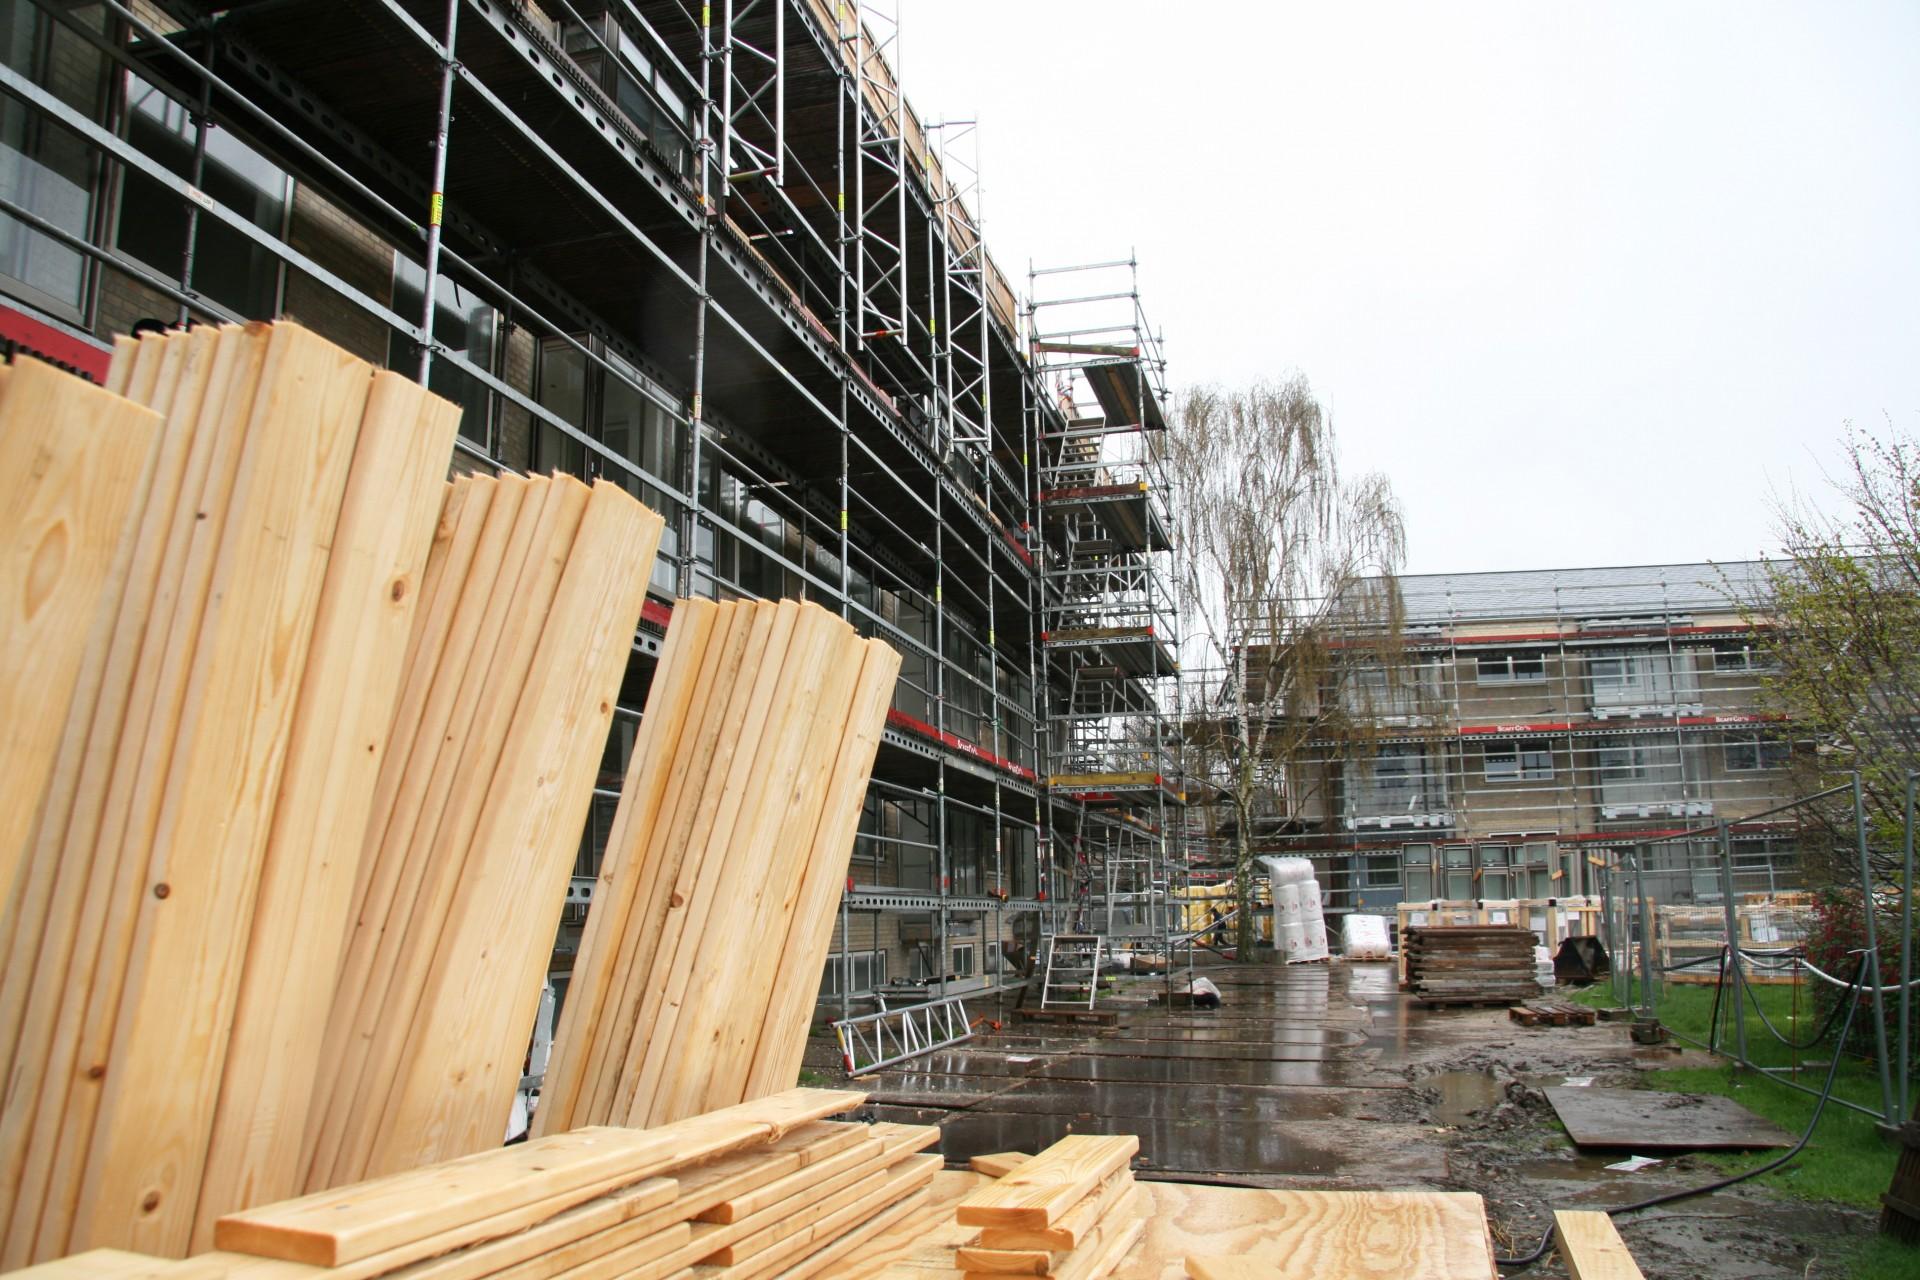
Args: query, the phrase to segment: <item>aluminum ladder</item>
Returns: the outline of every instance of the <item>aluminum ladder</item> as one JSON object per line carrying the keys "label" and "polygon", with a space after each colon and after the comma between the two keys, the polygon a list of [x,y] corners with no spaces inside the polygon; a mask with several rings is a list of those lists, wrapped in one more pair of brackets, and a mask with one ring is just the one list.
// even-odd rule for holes
{"label": "aluminum ladder", "polygon": [[973,1038],[973,1025],[961,996],[957,996],[834,1022],[833,1026],[847,1075],[855,1077],[892,1066],[933,1051],[957,1045]]}
{"label": "aluminum ladder", "polygon": [[1098,934],[1057,934],[1052,939],[1042,986],[1041,1008],[1067,1008],[1093,1010],[1097,996],[1099,968],[1106,940]]}

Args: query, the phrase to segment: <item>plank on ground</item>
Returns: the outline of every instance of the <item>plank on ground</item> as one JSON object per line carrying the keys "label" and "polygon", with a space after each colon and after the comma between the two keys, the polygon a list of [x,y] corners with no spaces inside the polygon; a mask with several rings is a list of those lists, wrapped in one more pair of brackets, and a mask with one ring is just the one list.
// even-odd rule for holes
{"label": "plank on ground", "polygon": [[227,1211],[286,1198],[299,1190],[298,1158],[317,1068],[322,1010],[332,997],[368,817],[425,563],[440,505],[460,409],[395,373],[376,375],[361,426],[313,630],[313,643],[287,753],[286,778],[275,805],[196,1214],[192,1244],[201,1251],[211,1248],[213,1221]]}
{"label": "plank on ground", "polygon": [[1189,1255],[1184,1261],[1187,1275],[1194,1280],[1285,1280],[1286,1273],[1277,1262],[1253,1260],[1219,1255]]}
{"label": "plank on ground", "polygon": [[1041,1229],[987,1228],[980,1232],[979,1245],[984,1248],[1060,1251],[1079,1247],[1109,1210],[1130,1194],[1136,1184],[1130,1169],[1121,1169],[1110,1176],[1058,1221],[1053,1227]]}
{"label": "plank on ground", "polygon": [[851,1227],[836,1239],[776,1274],[776,1280],[803,1280],[807,1277],[826,1273],[826,1269],[840,1262],[848,1255],[907,1219],[925,1203],[926,1191],[917,1190],[863,1222]]}
{"label": "plank on ground", "polygon": [[185,1254],[190,1232],[266,841],[348,474],[371,385],[370,366],[296,325],[280,321],[268,337],[267,365],[253,409],[180,726],[180,737],[146,873],[154,893],[144,894],[81,1200],[69,1246],[129,1244],[167,1257]]}
{"label": "plank on ground", "polygon": [[1643,1274],[1631,1254],[1609,1215],[1598,1211],[1562,1211],[1555,1212],[1554,1227],[1556,1246],[1572,1280],[1644,1280]]}
{"label": "plank on ground", "polygon": [[1084,1197],[1114,1172],[1125,1167],[1140,1147],[1137,1136],[1068,1135],[1004,1177],[967,1197],[956,1209],[956,1220],[963,1225],[987,1227],[1044,1228],[1053,1226]]}
{"label": "plank on ground", "polygon": [[1128,1186],[1122,1195],[1106,1203],[1103,1209],[1085,1229],[1076,1232],[1077,1244],[1065,1249],[1045,1249],[966,1246],[956,1250],[955,1261],[963,1270],[990,1274],[1069,1275],[1085,1258],[1101,1255],[1114,1238],[1143,1217],[1151,1199],[1136,1186]]}
{"label": "plank on ground", "polygon": [[969,1161],[969,1170],[989,1177],[996,1178],[1004,1176],[1032,1158],[1030,1154],[1018,1152],[1005,1152],[981,1154],[971,1157]]}
{"label": "plank on ground", "polygon": [[587,1185],[623,1169],[636,1180],[752,1145],[775,1141],[799,1126],[856,1108],[866,1096],[856,1092],[798,1089],[656,1130],[593,1128],[556,1135],[224,1217],[216,1225],[216,1242],[221,1249],[332,1267],[432,1238],[443,1248],[442,1232],[470,1230],[495,1215]]}
{"label": "plank on ground", "polygon": [[163,419],[153,412],[36,361],[22,360],[11,370],[0,405],[0,673],[0,849],[0,894],[10,895],[41,799],[42,788],[53,771],[66,715],[96,618],[107,598],[128,517],[140,511],[143,487],[156,463]]}

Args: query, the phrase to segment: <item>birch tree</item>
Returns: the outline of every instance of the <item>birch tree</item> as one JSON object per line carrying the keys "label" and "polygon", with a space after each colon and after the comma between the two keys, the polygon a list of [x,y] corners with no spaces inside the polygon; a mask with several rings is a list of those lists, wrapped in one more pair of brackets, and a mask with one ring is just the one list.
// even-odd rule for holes
{"label": "birch tree", "polygon": [[1315,740],[1345,737],[1351,721],[1368,713],[1369,690],[1356,688],[1346,677],[1361,664],[1395,672],[1402,626],[1394,577],[1404,558],[1403,518],[1386,477],[1373,473],[1349,480],[1340,471],[1333,428],[1304,376],[1234,388],[1200,387],[1181,394],[1167,442],[1169,473],[1183,527],[1175,549],[1177,587],[1188,638],[1186,665],[1212,667],[1214,679],[1203,678],[1181,734],[1188,772],[1218,789],[1213,797],[1230,815],[1239,956],[1252,955],[1255,828],[1260,821],[1283,822],[1302,811],[1316,782],[1304,765]]}

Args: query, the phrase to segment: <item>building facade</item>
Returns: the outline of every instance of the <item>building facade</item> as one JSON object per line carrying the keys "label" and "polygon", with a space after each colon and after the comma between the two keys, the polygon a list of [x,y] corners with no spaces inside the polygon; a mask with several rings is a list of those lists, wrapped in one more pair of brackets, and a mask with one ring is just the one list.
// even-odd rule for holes
{"label": "building facade", "polygon": [[1315,858],[1332,910],[1390,911],[1397,901],[1549,898],[1601,892],[1602,874],[1625,849],[1645,849],[1646,892],[1660,903],[1719,902],[1723,891],[1716,846],[1725,823],[1737,892],[1768,892],[1795,884],[1793,824],[1774,810],[1794,797],[1792,727],[1766,710],[1764,624],[1752,621],[1740,602],[1761,597],[1761,565],[1743,562],[1402,577],[1406,641],[1399,661],[1342,671],[1332,695],[1352,700],[1350,728],[1314,741],[1288,782],[1300,804],[1274,845]]}
{"label": "building facade", "polygon": [[[1102,491],[1124,481],[1138,497],[1160,412],[1162,368],[1132,292],[1119,319],[1068,321],[1049,343],[982,240],[974,126],[925,123],[894,80],[897,5],[799,0],[712,6],[692,0],[0,0],[0,342],[97,377],[113,336],[138,324],[293,318],[363,357],[418,375],[464,408],[457,468],[565,472],[622,483],[667,518],[650,590],[554,964],[562,988],[674,598],[797,597],[816,601],[904,654],[823,990],[835,999],[905,982],[931,994],[996,983],[1006,960],[1055,928],[1118,836],[1048,779],[1082,770],[1085,737],[1069,724],[1078,672],[1130,670],[1134,633],[1086,634],[1071,657],[1043,652],[1044,622],[1088,583],[1059,572],[1124,496]],[[1154,574],[1151,546],[1108,547]],[[1073,597],[1072,608],[1100,617],[1100,601]]]}

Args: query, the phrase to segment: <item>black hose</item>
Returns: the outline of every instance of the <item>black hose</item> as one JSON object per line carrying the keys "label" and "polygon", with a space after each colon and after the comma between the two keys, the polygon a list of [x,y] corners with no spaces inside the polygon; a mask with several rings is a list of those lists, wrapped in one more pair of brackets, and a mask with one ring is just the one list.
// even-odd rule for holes
{"label": "black hose", "polygon": [[1823,1024],[1810,1041],[1799,1043],[1782,1034],[1771,1022],[1748,983],[1742,980],[1741,985],[1764,1027],[1781,1043],[1792,1050],[1803,1051],[1814,1048],[1825,1040],[1835,1021],[1842,1011],[1842,1005],[1857,1003],[1860,984],[1858,976],[1848,988],[1847,994],[1830,1009]]}
{"label": "black hose", "polygon": [[[1775,1159],[1753,1169],[1699,1186],[1662,1194],[1643,1200],[1600,1210],[1611,1216],[1634,1212],[1721,1190],[1780,1168],[1800,1153],[1811,1139],[1834,1088],[1842,1054],[1837,1049],[1831,1058],[1827,1075],[1806,1129],[1791,1149]],[[1521,1258],[1495,1258],[1496,1266],[1502,1269],[1522,1270],[1538,1263],[1552,1250],[1555,1230],[1550,1226],[1536,1249]],[[1846,1014],[1840,1033],[1840,1044],[1844,1045],[1858,1001],[1854,996],[1862,986],[1867,965],[1867,955],[1862,952],[1845,1000]]]}

